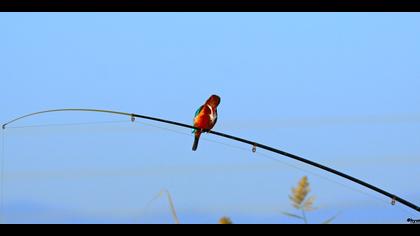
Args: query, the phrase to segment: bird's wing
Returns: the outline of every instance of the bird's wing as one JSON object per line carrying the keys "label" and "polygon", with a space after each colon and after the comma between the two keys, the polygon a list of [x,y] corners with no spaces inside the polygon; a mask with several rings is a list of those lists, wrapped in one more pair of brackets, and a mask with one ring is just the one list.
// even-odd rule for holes
{"label": "bird's wing", "polygon": [[[197,110],[194,117],[193,124],[194,126],[195,124],[194,125],[195,121],[195,120],[200,113],[204,107],[204,105],[202,106],[200,106]],[[193,129],[192,133],[195,133],[196,131],[197,130]]]}
{"label": "bird's wing", "polygon": [[202,110],[204,106],[205,105],[201,106],[197,109],[197,110],[195,114],[194,119],[199,115]]}

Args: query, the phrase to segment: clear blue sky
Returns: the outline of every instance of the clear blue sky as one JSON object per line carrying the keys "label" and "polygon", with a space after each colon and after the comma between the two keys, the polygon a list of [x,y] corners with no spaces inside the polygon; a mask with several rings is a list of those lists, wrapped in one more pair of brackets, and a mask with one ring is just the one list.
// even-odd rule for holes
{"label": "clear blue sky", "polygon": [[[139,113],[191,124],[195,110],[212,94],[219,94],[222,98],[216,130],[250,139],[288,151],[346,172],[420,204],[420,65],[420,14],[390,13],[95,13],[0,13],[0,123],[33,111],[58,108],[97,108]],[[28,222],[173,223],[166,199],[160,198],[148,204],[161,189],[168,189],[172,195],[182,223],[214,223],[223,215],[229,216],[237,223],[300,223],[281,215],[282,211],[294,212],[288,198],[291,189],[303,175],[307,175],[319,209],[308,214],[310,222],[317,223],[340,212],[335,223],[405,223],[406,217],[419,218],[419,214],[400,205],[392,207],[389,199],[340,178],[288,159],[258,150],[258,154],[252,154],[250,147],[206,134],[196,153],[190,151],[193,139],[189,130],[150,122],[130,123],[126,117],[97,114],[66,113],[45,115],[22,121],[13,126],[121,121],[117,123],[8,129],[5,133],[4,223]]]}

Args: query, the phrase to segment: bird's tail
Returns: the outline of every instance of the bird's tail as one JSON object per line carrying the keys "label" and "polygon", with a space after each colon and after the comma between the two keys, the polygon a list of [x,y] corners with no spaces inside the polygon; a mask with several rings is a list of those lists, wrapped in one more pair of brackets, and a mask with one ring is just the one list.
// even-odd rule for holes
{"label": "bird's tail", "polygon": [[197,131],[195,133],[195,137],[192,149],[194,151],[196,151],[199,143],[200,135],[201,137],[201,132]]}

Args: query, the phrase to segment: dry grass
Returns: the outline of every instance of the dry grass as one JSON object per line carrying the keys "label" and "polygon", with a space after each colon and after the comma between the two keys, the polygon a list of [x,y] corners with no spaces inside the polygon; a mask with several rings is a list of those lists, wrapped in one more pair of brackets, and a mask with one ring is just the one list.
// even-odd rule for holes
{"label": "dry grass", "polygon": [[314,210],[313,205],[315,201],[316,198],[314,196],[310,197],[308,197],[308,195],[310,191],[310,187],[309,182],[307,176],[304,176],[299,182],[297,187],[292,189],[292,195],[290,196],[289,197],[292,202],[292,204],[295,208],[299,210],[310,211]]}
{"label": "dry grass", "polygon": [[219,220],[219,224],[223,224],[221,225],[226,224],[233,224],[232,220],[228,217],[223,217]]}
{"label": "dry grass", "polygon": [[[292,189],[292,193],[289,197],[290,201],[291,199],[292,206],[300,212],[300,215],[286,212],[283,212],[283,214],[289,217],[296,218],[302,220],[307,225],[308,221],[306,214],[307,212],[315,210],[314,205],[316,199],[315,196],[308,197],[311,190],[310,188],[310,184],[307,176],[304,176],[298,183],[296,187]],[[335,219],[337,215],[336,215],[323,222],[323,224],[329,224]]]}
{"label": "dry grass", "polygon": [[[291,195],[289,195],[289,198],[293,207],[300,212],[300,214],[296,214],[285,212],[282,213],[288,217],[295,218],[301,220],[307,225],[308,221],[306,214],[307,212],[317,210],[314,206],[315,200],[316,200],[315,196],[308,196],[311,190],[309,181],[307,175],[301,178],[296,187],[292,188]],[[155,200],[165,195],[169,204],[173,219],[175,224],[180,224],[180,221],[177,215],[176,209],[171,195],[169,191],[164,189],[164,190],[160,191],[158,195],[153,199]],[[225,216],[220,218],[218,224],[233,224],[232,220],[229,217]],[[337,215],[330,218],[323,222],[323,224],[329,224],[335,219]]]}

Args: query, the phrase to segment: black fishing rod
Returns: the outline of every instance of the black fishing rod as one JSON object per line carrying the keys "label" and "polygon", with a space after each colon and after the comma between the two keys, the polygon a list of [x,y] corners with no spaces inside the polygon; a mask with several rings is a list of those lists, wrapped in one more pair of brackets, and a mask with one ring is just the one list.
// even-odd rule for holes
{"label": "black fishing rod", "polygon": [[2,125],[3,130],[7,128],[7,126],[19,120],[33,116],[39,115],[47,113],[60,112],[92,112],[107,113],[117,115],[122,115],[131,117],[131,121],[135,121],[136,118],[144,119],[173,125],[190,129],[198,130],[229,139],[247,144],[252,145],[252,151],[255,152],[257,147],[268,151],[276,153],[307,164],[326,171],[344,178],[358,184],[370,189],[387,197],[391,198],[393,206],[396,201],[420,213],[420,207],[394,194],[392,194],[382,189],[354,177],[341,172],[334,169],[306,159],[290,153],[276,149],[272,147],[248,140],[223,133],[210,130],[203,130],[199,128],[189,125],[181,123],[163,119],[131,113],[120,112],[107,110],[89,109],[58,109],[54,110],[50,110],[33,113],[23,116],[17,118]]}

